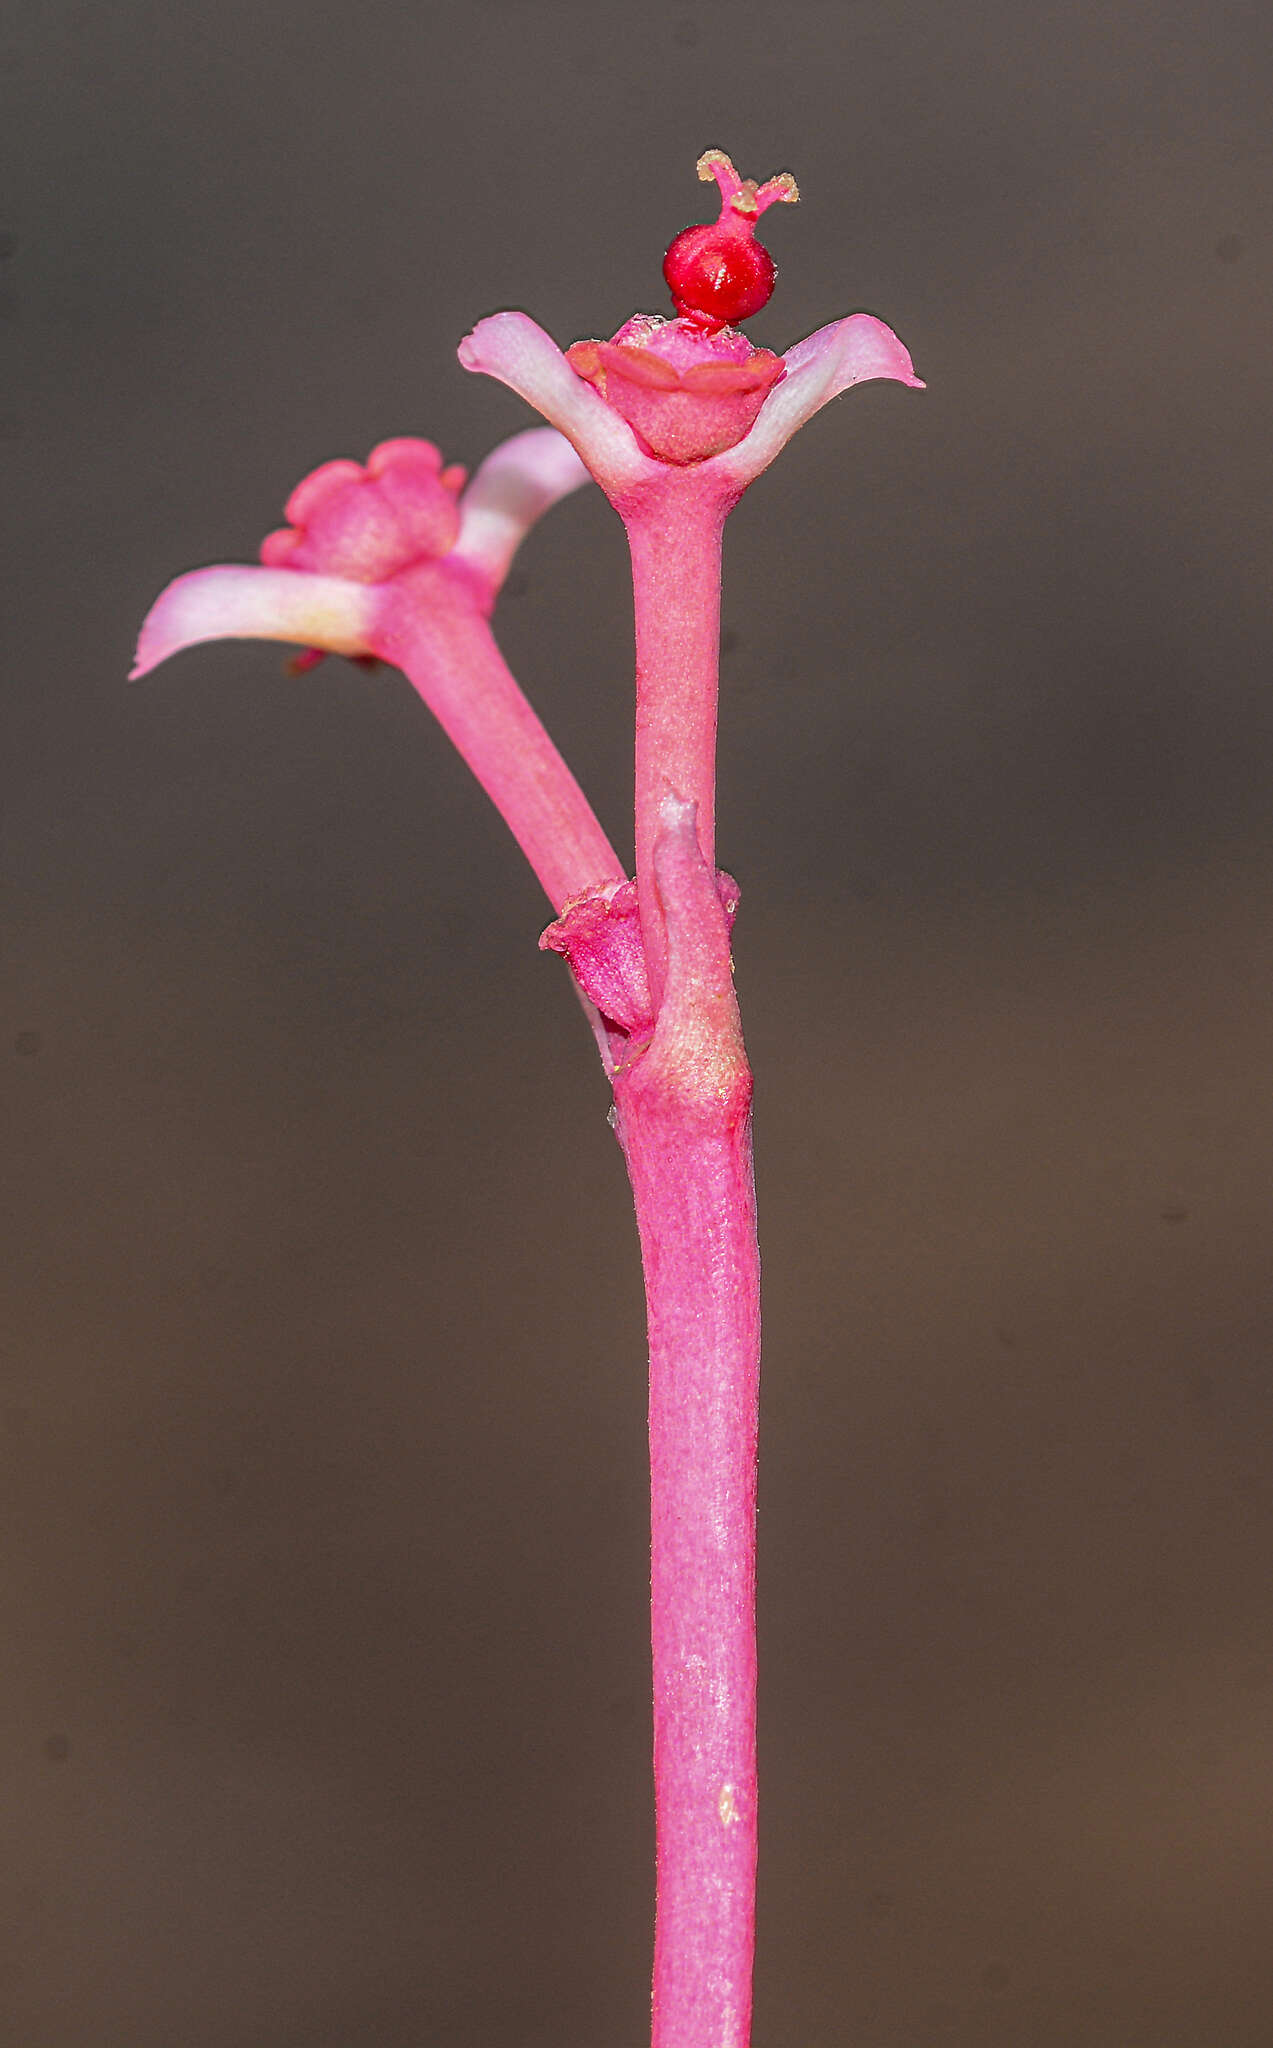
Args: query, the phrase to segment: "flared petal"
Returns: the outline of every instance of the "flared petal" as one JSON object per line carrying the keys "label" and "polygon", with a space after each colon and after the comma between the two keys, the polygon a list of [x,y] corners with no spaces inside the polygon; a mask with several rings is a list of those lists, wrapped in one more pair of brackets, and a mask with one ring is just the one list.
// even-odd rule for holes
{"label": "flared petal", "polygon": [[371,652],[371,636],[383,596],[375,586],[295,570],[263,567],[215,566],[183,574],[167,587],[150,611],[142,627],[132,679],[142,677],[168,657],[194,644],[224,638],[253,638],[278,640],[346,655]]}
{"label": "flared petal", "polygon": [[588,469],[564,435],[551,428],[531,428],[502,443],[482,462],[460,501],[460,530],[452,555],[478,569],[496,592],[502,584],[518,547],[531,527],[555,502],[592,480]]}
{"label": "flared petal", "polygon": [[887,325],[870,314],[858,313],[824,327],[785,353],[786,377],[772,389],[746,439],[714,459],[713,470],[731,475],[744,486],[766,469],[791,436],[824,404],[854,384],[884,377],[921,389],[925,387],[915,373],[909,352]]}
{"label": "flared petal", "polygon": [[571,442],[587,467],[609,495],[631,487],[658,473],[659,465],[641,451],[630,428],[596,391],[576,374],[549,335],[524,313],[509,310],[484,318],[460,344],[458,355],[463,368],[493,376],[523,397]]}

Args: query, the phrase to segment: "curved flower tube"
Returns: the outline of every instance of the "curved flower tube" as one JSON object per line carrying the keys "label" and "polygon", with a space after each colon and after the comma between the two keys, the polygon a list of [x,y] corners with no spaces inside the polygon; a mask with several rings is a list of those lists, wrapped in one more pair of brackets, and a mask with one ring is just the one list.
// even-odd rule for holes
{"label": "curved flower tube", "polygon": [[162,593],[143,624],[133,676],[140,677],[185,647],[220,638],[263,638],[302,643],[301,669],[326,652],[384,660],[403,669],[509,824],[557,911],[588,890],[623,880],[623,869],[577,783],[503,661],[487,621],[518,545],[543,512],[589,479],[585,465],[557,432],[540,427],[515,436],[488,455],[466,490],[462,468],[444,467],[432,443],[407,438],[380,444],[365,463],[327,462],[299,484],[287,502],[288,526],[265,539],[261,567],[215,566],[181,575]]}

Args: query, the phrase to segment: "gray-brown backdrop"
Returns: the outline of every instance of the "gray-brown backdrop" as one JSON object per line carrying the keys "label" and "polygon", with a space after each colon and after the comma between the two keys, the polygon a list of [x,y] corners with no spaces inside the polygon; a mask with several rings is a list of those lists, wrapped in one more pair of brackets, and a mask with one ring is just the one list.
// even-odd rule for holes
{"label": "gray-brown backdrop", "polygon": [[[642,1324],[634,1234],[599,1071],[560,964],[534,948],[546,910],[513,848],[402,679],[333,662],[295,683],[269,646],[200,649],[139,686],[124,683],[136,623],[172,573],[252,554],[305,469],[407,432],[471,462],[529,415],[454,361],[457,339],[485,311],[524,306],[567,342],[663,304],[658,262],[673,231],[711,211],[693,160],[718,144],[752,174],[793,167],[806,197],[767,228],[783,276],[756,338],[779,347],[856,306],[895,324],[931,389],[856,391],[806,429],[732,520],[725,597],[721,855],[743,881],[737,969],[755,1064],[768,1309],[761,1525],[764,1819],[757,2048],[1266,2048],[1273,2035],[1273,1433],[1270,1163],[1273,1159],[1273,456],[1270,397],[1273,18],[1264,2],[933,0],[312,6],[31,0],[0,27],[8,621],[7,1347],[0,1373],[0,2042],[19,2048],[634,2048],[645,2034],[650,1906]],[[532,537],[497,614],[508,655],[618,836],[629,804],[630,608],[619,524],[594,491],[563,504]]]}

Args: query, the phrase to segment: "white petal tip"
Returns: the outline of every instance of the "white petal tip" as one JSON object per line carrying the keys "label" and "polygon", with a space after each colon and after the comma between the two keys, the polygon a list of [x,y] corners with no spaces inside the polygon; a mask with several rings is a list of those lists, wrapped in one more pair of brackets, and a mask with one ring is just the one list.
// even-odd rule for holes
{"label": "white petal tip", "polygon": [[560,499],[593,479],[570,442],[554,428],[528,428],[497,447],[481,465],[461,500],[461,526],[454,553],[484,573],[496,590],[502,584],[517,548],[535,522]]}
{"label": "white petal tip", "polygon": [[378,600],[375,587],[297,571],[218,565],[181,576],[167,587],[144,620],[130,681],[145,676],[169,657],[193,645],[225,638],[256,638],[282,641],[341,654],[370,652],[369,637]]}

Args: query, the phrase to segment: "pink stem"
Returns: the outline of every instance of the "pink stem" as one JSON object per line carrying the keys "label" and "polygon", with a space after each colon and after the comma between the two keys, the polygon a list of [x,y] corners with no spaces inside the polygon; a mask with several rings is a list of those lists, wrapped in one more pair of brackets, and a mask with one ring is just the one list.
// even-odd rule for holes
{"label": "pink stem", "polygon": [[624,870],[581,789],[507,667],[484,617],[475,610],[471,594],[456,582],[456,571],[443,563],[425,565],[403,577],[378,619],[372,638],[373,651],[405,672],[507,822],[556,910],[598,885],[624,879]]}
{"label": "pink stem", "polygon": [[[633,1188],[642,1248],[649,1323],[654,1749],[657,1837],[657,1896],[652,2048],[745,2048],[749,2041],[757,1852],[755,1570],[756,1447],[759,1364],[759,1269],[751,1146],[751,1083],[732,988],[728,936],[714,880],[694,841],[693,811],[674,802],[664,805],[664,834],[654,845],[653,877],[662,894],[669,948],[665,1001],[650,1047],[614,1074],[617,1126]],[[674,836],[666,822],[679,807],[684,826]]]}
{"label": "pink stem", "polygon": [[627,528],[632,560],[636,637],[636,872],[643,933],[654,1003],[659,1004],[666,967],[666,934],[657,892],[652,885],[652,854],[660,828],[660,809],[669,791],[696,805],[700,846],[709,872],[714,864],[715,770],[718,682],[721,544],[724,519],[740,491],[706,483],[701,465],[666,470],[666,474],[619,503]]}

